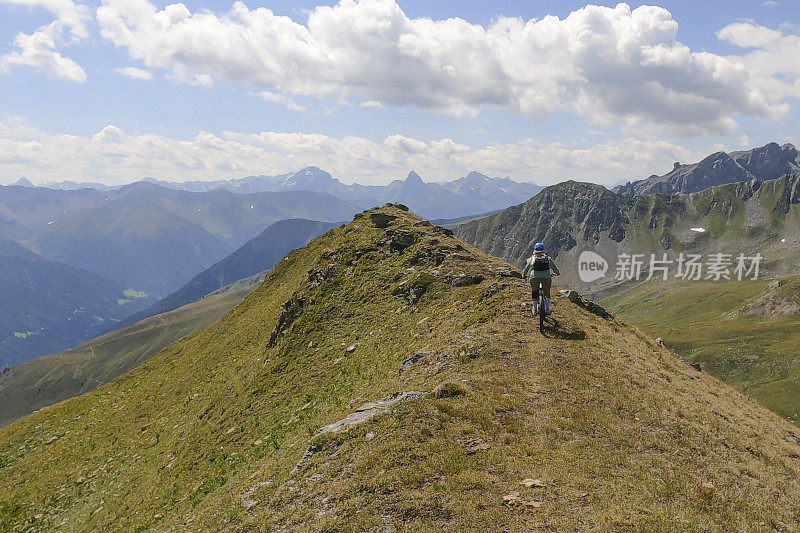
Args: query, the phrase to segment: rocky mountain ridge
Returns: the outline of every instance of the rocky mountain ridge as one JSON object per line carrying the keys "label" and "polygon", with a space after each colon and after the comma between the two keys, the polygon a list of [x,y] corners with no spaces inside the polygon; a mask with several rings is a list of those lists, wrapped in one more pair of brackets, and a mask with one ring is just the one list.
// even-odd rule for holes
{"label": "rocky mountain ridge", "polygon": [[753,180],[770,180],[800,171],[800,152],[791,144],[779,145],[773,142],[764,146],[745,151],[717,152],[694,164],[683,164],[676,162],[672,171],[660,176],[653,175],[646,179],[619,186],[614,191],[629,194],[673,194],[697,192],[710,187],[729,183]]}

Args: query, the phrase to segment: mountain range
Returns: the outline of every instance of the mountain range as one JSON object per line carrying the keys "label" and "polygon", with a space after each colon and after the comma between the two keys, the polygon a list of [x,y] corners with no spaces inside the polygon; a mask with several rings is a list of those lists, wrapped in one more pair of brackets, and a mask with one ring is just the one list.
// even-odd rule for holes
{"label": "mountain range", "polygon": [[[221,190],[245,194],[273,191],[309,191],[329,194],[365,209],[388,202],[402,202],[428,218],[456,218],[498,210],[524,201],[543,188],[535,184],[515,182],[508,178],[491,178],[475,171],[471,172],[466,176],[452,181],[439,183],[426,182],[415,172],[411,171],[405,180],[396,180],[385,186],[346,185],[326,172],[313,165],[296,172],[275,176],[252,176],[238,179],[211,181],[170,182],[147,178],[142,181],[170,189],[193,192],[205,192]],[[106,191],[118,188],[88,183],[63,182],[44,185],[54,189],[76,190],[82,188],[93,188]],[[26,179],[25,186],[32,186]]]}
{"label": "mountain range", "polygon": [[[483,250],[521,266],[532,253],[534,242],[544,241],[563,274],[559,281],[591,294],[607,295],[636,283],[635,279],[615,279],[620,254],[641,254],[643,264],[641,281],[647,278],[651,253],[661,260],[665,252],[673,263],[681,252],[707,256],[714,253],[752,256],[762,253],[761,275],[791,275],[800,271],[800,173],[765,181],[755,180],[714,186],[695,193],[675,195],[651,194],[632,195],[608,190],[599,185],[569,181],[549,187],[525,203],[486,217],[471,220],[455,226],[454,230],[459,237]],[[586,284],[579,278],[578,263],[581,252],[593,251],[605,259],[608,269],[605,276]]]}
{"label": "mountain range", "polygon": [[[173,184],[148,180],[118,187],[63,182],[54,188],[36,187],[23,177],[13,186],[0,187],[0,239],[16,243],[43,260],[105,279],[98,302],[127,301],[124,307],[94,311],[98,319],[90,326],[76,328],[63,337],[53,321],[73,320],[70,316],[55,317],[66,308],[57,305],[47,311],[33,302],[26,331],[9,330],[0,344],[0,364],[6,365],[77,344],[102,331],[109,331],[150,315],[173,309],[210,293],[247,270],[240,255],[211,272],[200,274],[258,235],[275,222],[298,218],[320,222],[319,231],[327,224],[349,219],[358,210],[394,200],[414,205],[426,215],[439,218],[473,216],[523,201],[540,188],[534,185],[517,183],[505,178],[489,178],[475,172],[450,184],[424,183],[416,173],[383,187],[354,185],[346,186],[315,166],[294,173],[276,177],[260,176],[222,182]],[[276,248],[248,265],[261,265],[259,272],[267,269],[292,247],[305,244],[303,233],[293,234],[288,223],[280,229],[288,232],[283,245],[272,235]],[[38,286],[30,283],[25,297],[33,300]],[[119,295],[123,292],[136,296],[135,302]],[[237,273],[220,274],[227,266]]]}
{"label": "mountain range", "polygon": [[324,193],[296,191],[237,194],[222,190],[200,193],[173,190],[146,183],[137,183],[111,191],[83,189],[73,191],[21,186],[0,187],[0,275],[4,276],[4,292],[0,297],[0,314],[4,328],[0,328],[0,365],[5,366],[47,353],[66,349],[119,326],[121,319],[139,312],[185,285],[192,277],[232,253],[271,224],[281,220],[301,217],[332,221],[347,220],[359,207]]}
{"label": "mountain range", "polygon": [[614,189],[618,192],[637,194],[649,194],[654,193],[669,194],[697,192],[712,186],[756,179],[761,180],[770,180],[800,171],[800,153],[791,143],[781,146],[773,142],[763,146],[746,151],[724,152],[716,152],[693,164],[683,164],[676,162],[672,171],[660,176],[653,175],[646,179],[625,184]]}
{"label": "mountain range", "polygon": [[236,194],[223,190],[201,193],[178,191],[140,182],[109,192],[102,192],[90,189],[67,191],[12,186],[0,188],[0,216],[24,226],[28,233],[19,240],[47,259],[91,270],[134,289],[142,290],[155,297],[163,296],[177,289],[198,272],[222,258],[262,231],[268,225],[282,219],[300,217],[334,221],[346,219],[358,210],[356,206],[326,194],[306,191]]}
{"label": "mountain range", "polygon": [[352,223],[338,227],[288,255],[242,303],[206,329],[168,346],[133,370],[95,390],[41,410],[0,429],[0,522],[10,529],[245,530],[571,530],[577,525],[588,530],[721,530],[798,529],[797,502],[800,498],[800,440],[798,428],[739,392],[684,363],[642,333],[576,296],[557,296],[557,313],[544,336],[531,325],[528,285],[510,265],[477,250],[397,205],[358,214]]}

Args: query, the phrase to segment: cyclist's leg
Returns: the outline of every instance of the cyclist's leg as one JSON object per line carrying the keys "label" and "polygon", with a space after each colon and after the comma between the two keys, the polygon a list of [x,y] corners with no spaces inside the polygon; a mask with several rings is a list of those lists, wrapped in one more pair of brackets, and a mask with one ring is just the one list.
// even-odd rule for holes
{"label": "cyclist's leg", "polygon": [[537,309],[538,293],[538,281],[533,278],[529,278],[530,286],[531,284],[532,305],[531,309],[533,314],[536,314]]}
{"label": "cyclist's leg", "polygon": [[541,280],[545,299],[545,312],[548,313],[550,312],[550,295],[552,282],[551,278],[545,278]]}

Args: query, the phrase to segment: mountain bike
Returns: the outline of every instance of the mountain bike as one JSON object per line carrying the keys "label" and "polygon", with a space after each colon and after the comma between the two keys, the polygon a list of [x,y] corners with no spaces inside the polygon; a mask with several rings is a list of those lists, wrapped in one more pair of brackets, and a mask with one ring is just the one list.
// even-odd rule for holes
{"label": "mountain bike", "polygon": [[[544,333],[545,318],[549,313],[546,312],[546,307],[544,291],[542,282],[539,282],[538,295],[538,301],[534,301],[534,315],[538,314],[539,320],[539,328],[541,333]],[[559,274],[553,274],[553,277],[557,276]],[[551,301],[551,306],[553,305]]]}
{"label": "mountain bike", "polygon": [[539,321],[539,326],[540,332],[544,333],[544,321],[546,313],[545,299],[542,282],[539,282],[538,295],[537,299],[533,303],[533,309],[532,309],[534,316],[538,315]]}

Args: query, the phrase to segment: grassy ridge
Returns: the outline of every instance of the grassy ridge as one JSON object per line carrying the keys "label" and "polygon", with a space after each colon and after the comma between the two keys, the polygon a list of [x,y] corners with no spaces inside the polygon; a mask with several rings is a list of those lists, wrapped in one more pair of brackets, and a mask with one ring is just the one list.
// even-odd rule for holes
{"label": "grassy ridge", "polygon": [[[800,527],[799,446],[786,439],[795,428],[752,400],[680,362],[623,322],[602,319],[559,297],[556,312],[557,328],[542,338],[525,307],[530,291],[524,280],[506,277],[508,265],[473,249],[400,209],[387,207],[335,229],[287,256],[246,300],[206,330],[175,343],[104,387],[28,416],[0,430],[0,523],[26,528],[84,530],[282,530],[347,531],[404,528],[414,530],[560,529],[639,530],[750,530]],[[319,429],[352,413],[358,406],[398,391],[421,391],[425,394],[346,432],[316,435]],[[540,478],[544,488],[525,488],[521,479]],[[419,358],[401,371],[401,364],[420,349]],[[381,214],[397,217],[386,230],[375,225],[386,225]],[[519,499],[503,500],[515,490]]]}
{"label": "grassy ridge", "polygon": [[795,301],[800,292],[800,277],[783,279],[779,288],[770,288],[774,282],[768,280],[715,283],[711,282],[653,281],[607,299],[603,302],[654,336],[662,337],[667,346],[687,358],[700,363],[715,376],[756,398],[772,409],[796,423],[800,423],[800,335],[796,314],[759,313],[759,305],[770,302]]}

